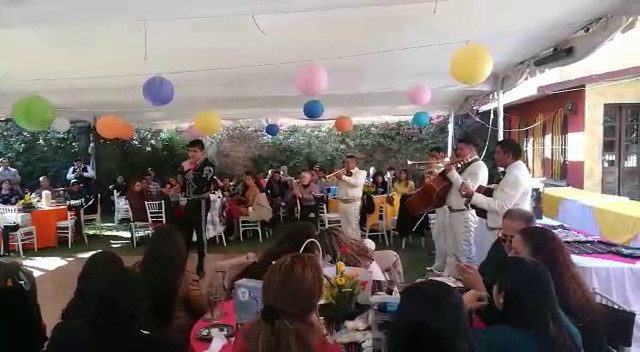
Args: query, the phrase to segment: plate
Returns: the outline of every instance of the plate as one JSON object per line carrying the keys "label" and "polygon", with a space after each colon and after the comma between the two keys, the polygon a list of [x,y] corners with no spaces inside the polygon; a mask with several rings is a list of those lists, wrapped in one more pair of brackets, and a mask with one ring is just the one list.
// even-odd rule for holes
{"label": "plate", "polygon": [[216,332],[223,332],[224,336],[228,338],[233,336],[235,332],[234,327],[228,324],[220,323],[215,323],[204,326],[203,328],[199,329],[197,333],[197,337],[201,339],[211,340]]}

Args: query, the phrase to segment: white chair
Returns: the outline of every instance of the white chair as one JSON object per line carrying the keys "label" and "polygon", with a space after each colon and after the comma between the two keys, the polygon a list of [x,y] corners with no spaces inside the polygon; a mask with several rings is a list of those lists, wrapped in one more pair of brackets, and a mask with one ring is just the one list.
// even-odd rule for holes
{"label": "white chair", "polygon": [[326,204],[322,203],[318,208],[319,218],[320,218],[318,224],[319,229],[324,229],[336,226],[341,227],[342,225],[340,215],[337,213],[328,213]]}
{"label": "white chair", "polygon": [[[365,233],[364,237],[368,239],[370,235],[378,235],[378,241],[381,242],[384,235],[385,243],[388,247],[389,243],[387,234],[386,215],[386,201],[378,208],[378,219],[376,228],[375,232],[371,232],[370,226],[368,223],[366,226]],[[387,196],[382,196],[385,197]]]}
{"label": "white chair", "polygon": [[113,200],[114,198],[114,223],[117,224],[123,220],[131,220],[131,214],[128,207],[126,202],[127,202],[125,197],[119,197],[117,191],[114,191]]}
{"label": "white chair", "polygon": [[[95,198],[87,205],[83,209],[82,216],[83,214],[82,224],[83,222],[83,233],[84,229],[87,225],[94,225],[98,230],[99,235],[102,236],[101,210],[101,195],[98,193],[96,198]],[[97,202],[96,209],[96,214],[84,214],[84,209],[90,206],[92,202]]]}
{"label": "white chair", "polygon": [[[0,206],[0,228],[6,225],[16,225],[20,227],[17,230],[8,234],[8,244],[9,246],[13,245],[17,247],[21,257],[24,257],[22,244],[31,243],[33,244],[34,251],[37,251],[37,243],[36,228],[30,224],[30,216],[28,224],[20,224],[19,218],[18,207],[14,206]],[[4,246],[0,246],[0,253],[4,254]]]}
{"label": "white chair", "polygon": [[[75,227],[76,215],[76,209],[80,208],[80,219],[82,224],[82,217],[83,210],[82,206],[83,200],[73,200],[69,202],[67,212],[67,219],[56,223],[56,233],[57,237],[68,237],[68,247],[70,248],[73,241]],[[85,243],[88,244],[86,233],[82,231]]]}
{"label": "white chair", "polygon": [[149,223],[159,223],[166,224],[166,220],[165,205],[163,201],[145,201],[145,205],[147,213]]}
{"label": "white chair", "polygon": [[243,241],[243,232],[246,231],[257,230],[259,237],[259,241],[262,242],[262,232],[261,228],[260,221],[256,221],[252,220],[247,216],[241,216],[239,219],[239,229],[240,241]]}
{"label": "white chair", "polygon": [[[424,213],[422,217],[417,221],[412,230],[411,234],[410,234],[402,239],[402,249],[405,249],[407,238],[411,244],[412,242],[413,244],[413,237],[417,228],[418,228],[422,221],[425,221],[425,217],[427,217],[430,222],[430,228],[433,229],[433,223],[435,218],[435,214],[432,214]],[[419,236],[420,238],[422,248],[426,247],[425,246],[425,237],[423,236]]]}
{"label": "white chair", "polygon": [[[137,245],[137,241],[138,237],[145,236],[150,236],[152,231],[151,232],[151,227],[149,222],[132,221],[134,220],[131,216],[131,220],[129,224],[131,233],[133,246],[136,247]],[[126,205],[128,213],[132,214],[129,202],[126,199]],[[146,201],[145,204],[146,207]]]}

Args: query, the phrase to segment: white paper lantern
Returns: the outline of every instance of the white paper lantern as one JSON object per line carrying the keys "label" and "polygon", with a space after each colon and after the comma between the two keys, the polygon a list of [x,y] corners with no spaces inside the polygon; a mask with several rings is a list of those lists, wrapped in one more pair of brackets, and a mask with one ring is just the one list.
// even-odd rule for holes
{"label": "white paper lantern", "polygon": [[69,130],[71,125],[70,126],[70,121],[66,118],[61,117],[57,117],[53,122],[51,126],[52,129],[58,132],[65,132]]}

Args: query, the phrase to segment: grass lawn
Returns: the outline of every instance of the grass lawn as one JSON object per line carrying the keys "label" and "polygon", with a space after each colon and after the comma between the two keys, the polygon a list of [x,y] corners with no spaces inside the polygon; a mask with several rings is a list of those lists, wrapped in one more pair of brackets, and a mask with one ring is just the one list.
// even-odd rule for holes
{"label": "grass lawn", "polygon": [[[88,230],[88,244],[81,242],[74,242],[71,249],[68,248],[64,239],[60,239],[58,247],[42,249],[37,252],[29,251],[24,253],[27,257],[71,257],[80,253],[101,250],[111,250],[122,256],[141,256],[144,249],[144,238],[136,249],[130,243],[128,229],[123,225],[116,226],[112,223],[105,223],[103,227],[103,237]],[[396,251],[402,259],[406,282],[412,282],[424,276],[425,268],[433,263],[433,243],[429,237],[425,242],[426,247],[422,249],[419,239],[415,238],[411,244],[408,240],[405,249],[401,249],[401,241],[396,238],[393,247],[378,243],[377,250],[388,249]],[[241,254],[249,252],[259,253],[273,242],[275,237],[267,239],[262,243],[258,242],[257,235],[252,238],[246,239],[242,242],[238,241],[227,241],[227,248],[220,244],[216,244],[214,240],[208,242],[208,253],[222,253]],[[372,236],[373,241],[377,240],[377,236]]]}

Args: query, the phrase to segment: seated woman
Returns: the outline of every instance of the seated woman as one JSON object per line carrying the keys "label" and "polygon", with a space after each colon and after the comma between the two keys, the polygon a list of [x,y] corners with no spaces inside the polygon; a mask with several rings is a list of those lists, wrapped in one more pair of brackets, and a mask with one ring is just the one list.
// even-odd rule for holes
{"label": "seated woman", "polygon": [[22,194],[17,190],[13,187],[10,180],[3,180],[1,184],[0,195],[0,205],[16,205],[22,198]]}
{"label": "seated woman", "polygon": [[265,188],[265,191],[270,198],[271,205],[274,215],[278,214],[283,203],[289,191],[288,188],[288,183],[283,180],[282,179],[280,171],[274,169],[271,174]]}
{"label": "seated woman", "polygon": [[113,252],[101,251],[88,258],[78,277],[75,293],[62,312],[61,320],[53,329],[46,351],[52,352],[61,351],[135,351],[147,350],[155,343],[154,349],[161,348],[161,344],[139,330],[143,307],[140,282],[136,275],[125,267],[121,258]]}
{"label": "seated woman", "polygon": [[178,181],[176,177],[170,177],[168,180],[171,186],[170,195],[175,196],[179,196],[182,192],[182,187],[180,183]]}
{"label": "seated woman", "polygon": [[556,294],[561,308],[580,331],[583,338],[582,342],[586,351],[603,351],[605,347],[605,341],[602,324],[600,324],[603,320],[597,304],[592,294],[580,276],[563,242],[551,230],[541,227],[533,226],[521,229],[512,240],[511,247],[511,255],[535,259],[545,265],[551,274]]}
{"label": "seated woman", "polygon": [[146,247],[142,260],[135,266],[139,272],[146,298],[146,313],[143,320],[143,329],[162,336],[166,336],[175,344],[186,350],[188,346],[189,336],[191,328],[200,317],[207,312],[207,303],[201,286],[199,277],[191,270],[187,269],[187,252],[183,237],[176,229],[169,225],[164,225],[156,228]]}
{"label": "seated woman", "polygon": [[262,289],[262,296],[263,308],[256,321],[245,326],[238,333],[233,346],[233,352],[270,352],[274,351],[287,352],[337,352],[342,351],[341,346],[327,341],[325,330],[316,314],[318,305],[323,293],[323,272],[317,261],[317,257],[309,254],[301,254],[297,253],[283,257],[273,264],[265,276]]}
{"label": "seated woman", "polygon": [[387,182],[384,178],[384,174],[382,172],[378,171],[373,174],[372,181],[372,183],[374,188],[373,195],[384,195],[389,193],[389,187]]}
{"label": "seated woman", "polygon": [[129,203],[131,214],[132,221],[146,222],[148,220],[145,202],[147,199],[140,180],[135,180],[131,185],[130,189],[127,193],[126,198]]}
{"label": "seated woman", "polygon": [[[235,282],[243,278],[262,280],[267,271],[274,262],[286,255],[299,252],[305,242],[309,239],[318,237],[316,228],[313,224],[306,222],[295,222],[281,225],[275,229],[277,241],[265,249],[256,262],[249,265],[238,275],[232,280]],[[317,246],[310,245],[304,248],[306,253],[313,253],[317,251]]]}
{"label": "seated woman", "polygon": [[393,187],[393,191],[401,196],[403,195],[410,194],[415,192],[415,185],[410,176],[407,169],[403,169],[398,173],[398,177]]}
{"label": "seated woman", "polygon": [[389,352],[420,351],[447,352],[468,352],[473,351],[473,344],[469,327],[468,314],[460,294],[451,286],[440,281],[428,280],[410,285],[403,290],[397,310],[387,338],[387,347]]}
{"label": "seated woman", "polygon": [[310,172],[302,172],[300,176],[299,182],[295,183],[292,191],[293,203],[300,206],[299,211],[300,216],[299,220],[306,221],[310,219],[310,214],[315,214],[317,220],[317,211],[316,200],[314,194],[319,194],[320,192],[316,184],[312,183],[312,178]]}
{"label": "seated woman", "polygon": [[[492,326],[479,332],[475,337],[475,351],[479,352],[492,351],[509,351],[532,352],[559,351],[573,352],[582,350],[580,335],[576,329],[562,312],[556,298],[549,272],[540,262],[526,258],[516,257],[507,257],[504,261],[496,275],[496,280],[492,290],[493,301],[502,316],[500,320],[501,324]],[[473,310],[483,308],[488,300],[478,291],[472,290],[463,295],[463,299],[466,307]]]}
{"label": "seated woman", "polygon": [[238,234],[238,221],[241,216],[247,216],[250,221],[269,221],[273,215],[271,207],[262,187],[257,181],[257,177],[252,172],[246,172],[245,180],[243,189],[244,195],[229,202],[227,212],[227,226],[234,229],[234,239]]}

